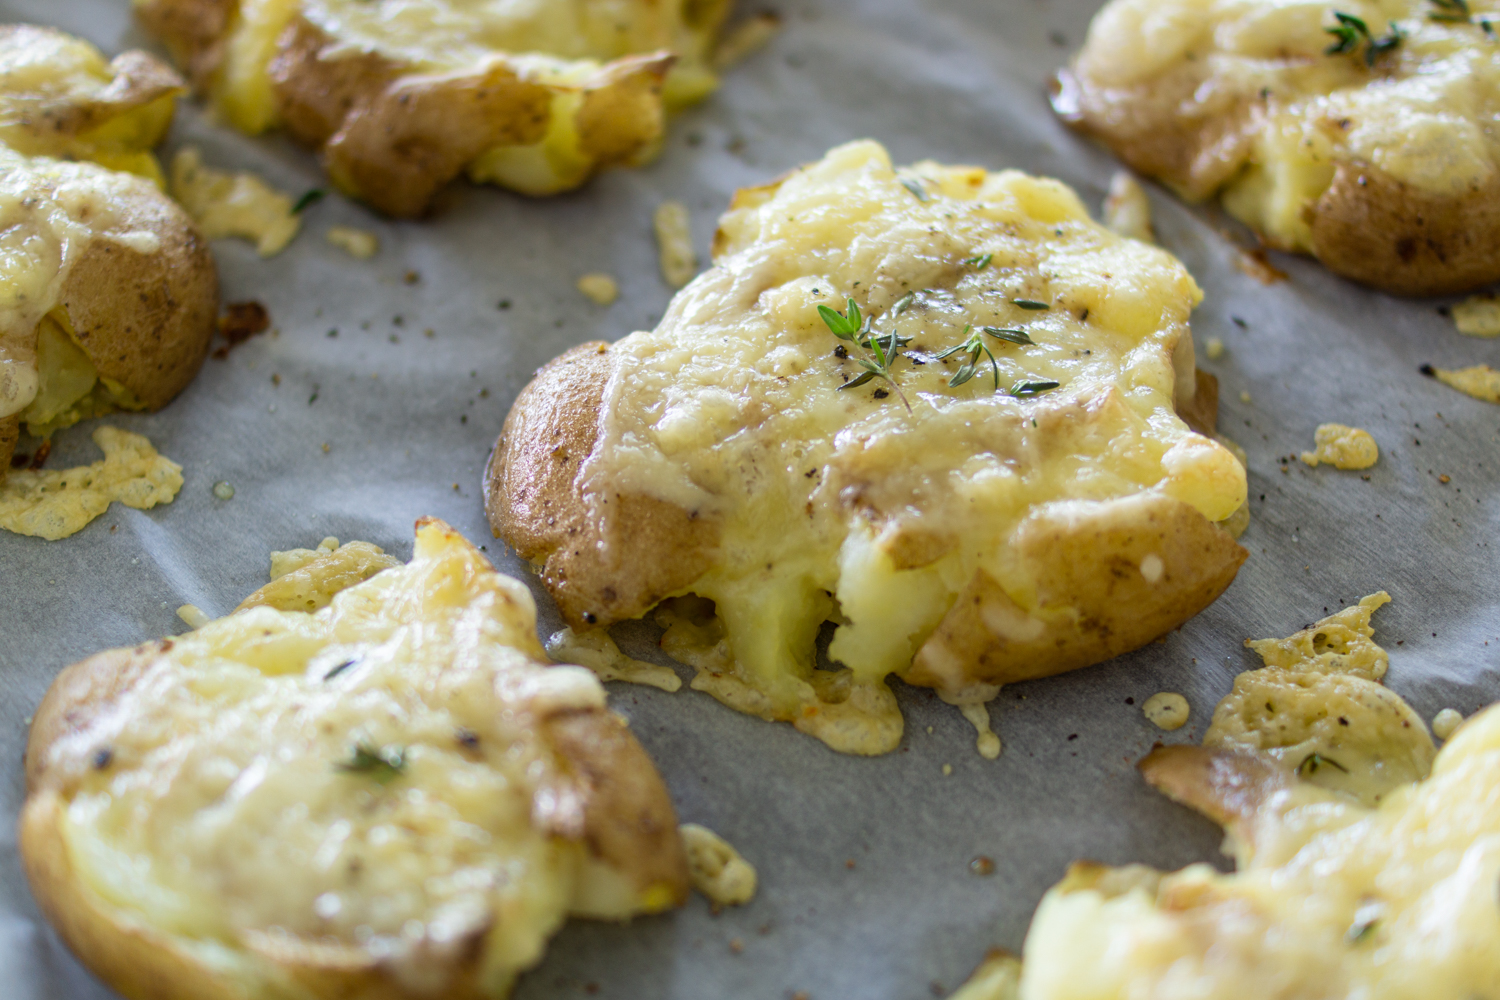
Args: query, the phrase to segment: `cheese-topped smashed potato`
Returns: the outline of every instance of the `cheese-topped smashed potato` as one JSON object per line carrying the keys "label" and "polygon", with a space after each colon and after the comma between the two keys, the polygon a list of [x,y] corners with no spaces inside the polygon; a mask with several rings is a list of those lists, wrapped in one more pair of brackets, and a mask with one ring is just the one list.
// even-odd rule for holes
{"label": "cheese-topped smashed potato", "polygon": [[[419,521],[413,560],[349,587],[316,613],[256,605],[175,638],[98,655],[63,672],[36,713],[27,753],[28,794],[20,825],[20,852],[40,906],[85,963],[126,996],[165,998],[504,997],[569,914],[618,919],[679,904],[688,890],[687,869],[673,811],[660,778],[589,671],[547,663],[535,635],[535,610],[529,594],[441,521]],[[338,561],[353,545],[320,556],[295,572]]]}
{"label": "cheese-topped smashed potato", "polygon": [[1240,858],[1237,872],[1225,875],[1202,863],[1168,875],[1135,865],[1119,870],[1081,863],[1043,899],[1027,939],[1020,996],[1026,1000],[1170,1000],[1210,997],[1220,1000],[1262,1000],[1267,997],[1360,997],[1375,1000],[1489,996],[1500,979],[1500,922],[1494,892],[1500,870],[1500,708],[1491,708],[1473,719],[1438,753],[1429,778],[1400,786],[1374,807],[1287,777],[1285,772],[1246,754],[1178,747],[1156,752],[1141,765],[1151,780],[1229,827]]}
{"label": "cheese-topped smashed potato", "polygon": [[[543,369],[513,407],[487,475],[491,525],[536,564],[575,631],[643,615],[662,602],[663,649],[700,671],[692,686],[762,718],[786,720],[841,750],[879,754],[896,746],[903,722],[883,678],[893,672],[961,704],[994,696],[999,684],[1096,663],[1153,639],[1212,601],[1230,582],[1245,554],[1214,522],[1230,517],[1245,499],[1245,471],[1227,449],[1186,425],[1173,408],[1205,410],[1187,319],[1201,294],[1184,267],[1163,250],[1117,236],[1094,222],[1065,185],[1020,174],[925,163],[897,171],[878,144],[858,141],[768,186],[739,192],[716,237],[715,266],[679,293],[657,330],[575,349]],[[870,321],[865,345],[836,338],[819,306],[844,312],[851,296]],[[872,338],[901,347],[890,377],[857,385]],[[814,670],[814,641],[826,620],[840,623],[828,653],[847,670]]]}
{"label": "cheese-topped smashed potato", "polygon": [[5,477],[20,426],[41,438],[75,422],[117,409],[155,409],[167,404],[194,376],[207,352],[217,305],[217,278],[209,250],[183,211],[160,191],[161,171],[150,151],[167,129],[182,82],[169,68],[142,52],[127,52],[108,63],[94,46],[55,30],[24,25],[0,25],[0,480]]}
{"label": "cheese-topped smashed potato", "polygon": [[1484,22],[1500,19],[1489,0],[1442,5],[1423,0],[1274,1],[1264,0],[1114,0],[1096,16],[1082,51],[1060,78],[1053,103],[1066,119],[1103,140],[1138,171],[1162,179],[1192,200],[1221,196],[1224,206],[1275,247],[1314,255],[1337,273],[1397,294],[1432,294],[1474,287],[1500,278],[1500,143],[1489,124],[1500,110],[1500,53]]}
{"label": "cheese-topped smashed potato", "polygon": [[639,165],[656,155],[667,112],[701,99],[716,86],[711,50],[730,4],[727,0],[562,0],[526,4],[459,0],[135,0],[136,10],[231,123],[253,134],[279,125],[320,151],[331,179],[347,192],[396,217],[421,214],[439,188],[460,174],[536,196],[578,187],[600,168],[615,164]]}

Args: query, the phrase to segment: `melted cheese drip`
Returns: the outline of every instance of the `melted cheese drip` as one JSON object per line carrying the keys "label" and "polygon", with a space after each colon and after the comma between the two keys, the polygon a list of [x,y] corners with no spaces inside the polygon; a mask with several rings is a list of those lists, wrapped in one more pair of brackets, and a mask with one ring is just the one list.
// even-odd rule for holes
{"label": "melted cheese drip", "polygon": [[[83,760],[61,832],[78,874],[109,906],[174,938],[174,944],[256,984],[256,995],[272,995],[277,974],[254,953],[301,945],[390,969],[412,995],[443,995],[447,977],[483,948],[481,981],[500,996],[518,971],[533,964],[592,876],[579,841],[557,833],[581,828],[580,808],[563,764],[543,735],[539,722],[558,712],[604,706],[604,690],[587,670],[547,665],[534,633],[535,607],[525,586],[494,571],[481,554],[444,525],[420,525],[413,560],[344,591],[314,615],[255,606],[168,641],[107,723],[66,737],[53,750],[61,762]],[[95,746],[109,747],[108,763],[100,768]]]}
{"label": "melted cheese drip", "polygon": [[[1267,102],[1246,161],[1184,182],[1190,196],[1207,197],[1228,178],[1223,201],[1228,211],[1289,249],[1311,250],[1311,234],[1302,209],[1328,189],[1336,161],[1368,163],[1428,194],[1459,195],[1492,182],[1500,165],[1500,138],[1490,124],[1500,111],[1500,50],[1478,25],[1435,22],[1427,16],[1438,9],[1426,0],[1290,0],[1115,0],[1094,19],[1078,70],[1104,87],[1132,87],[1174,72],[1195,70],[1204,81],[1178,115],[1197,122],[1232,113],[1245,103]],[[1334,9],[1363,19],[1374,34],[1385,35],[1393,21],[1406,34],[1399,46],[1368,71],[1362,53],[1325,56]],[[1491,0],[1471,0],[1475,18],[1500,19]]]}
{"label": "melted cheese drip", "polygon": [[1392,792],[1374,809],[1305,784],[1277,794],[1261,810],[1255,831],[1255,851],[1229,876],[1200,863],[1167,876],[1136,879],[1134,885],[1057,886],[1043,899],[1027,939],[1021,995],[1025,1000],[1188,1000],[1264,1000],[1267,996],[1412,1000],[1491,996],[1500,978],[1500,911],[1495,897],[1500,862],[1500,710],[1494,706],[1469,722],[1438,755],[1430,777]]}
{"label": "melted cheese drip", "polygon": [[699,824],[683,824],[679,830],[687,855],[690,875],[694,888],[717,906],[746,904],[754,897],[757,885],[757,871],[734,847],[713,831]]}
{"label": "melted cheese drip", "polygon": [[[689,590],[716,603],[719,632],[681,625],[662,647],[701,670],[693,685],[746,712],[793,721],[841,750],[880,753],[899,741],[902,720],[882,678],[902,670],[980,567],[1023,599],[1029,585],[1010,562],[1006,541],[1020,520],[1042,503],[1068,499],[1108,499],[1154,490],[1182,499],[1216,522],[1232,515],[1245,499],[1245,472],[1228,449],[1187,429],[1172,407],[1193,371],[1188,315],[1201,294],[1184,268],[1165,251],[1116,236],[1094,222],[1065,185],[1020,174],[925,164],[897,173],[877,143],[841,146],[771,190],[747,193],[722,222],[716,267],[682,290],[657,330],[633,334],[612,348],[619,364],[606,389],[600,444],[582,470],[586,499],[598,517],[617,491],[641,492],[716,519],[722,526],[718,563]],[[838,356],[816,306],[842,307],[851,294],[874,319],[873,332],[913,338],[895,371],[912,413],[880,383],[839,391],[860,369]],[[981,325],[1027,328],[1032,347],[992,341],[998,375],[987,368],[957,389],[947,385],[958,364],[933,357]],[[849,671],[813,671],[814,639],[836,602],[844,620],[828,652]],[[994,391],[994,377],[1006,389],[1021,380],[1057,380],[1062,388],[1028,399]],[[1018,308],[1017,298],[1049,303],[1045,311]]]}
{"label": "melted cheese drip", "polygon": [[13,470],[0,485],[0,529],[54,541],[75,534],[105,511],[113,501],[142,511],[173,500],[183,485],[180,465],[159,454],[145,437],[103,425],[93,432],[92,439],[105,454],[104,459],[86,466],[65,470]]}
{"label": "melted cheese drip", "polygon": [[1430,368],[1430,374],[1445,384],[1477,400],[1500,404],[1500,372],[1487,365],[1477,365],[1460,369]]}
{"label": "melted cheese drip", "polygon": [[173,157],[171,172],[172,193],[194,219],[206,239],[241,237],[254,243],[261,258],[273,256],[285,248],[295,237],[300,229],[301,217],[293,211],[294,204],[291,197],[271,187],[253,173],[221,171],[204,165],[199,150],[187,146]]}

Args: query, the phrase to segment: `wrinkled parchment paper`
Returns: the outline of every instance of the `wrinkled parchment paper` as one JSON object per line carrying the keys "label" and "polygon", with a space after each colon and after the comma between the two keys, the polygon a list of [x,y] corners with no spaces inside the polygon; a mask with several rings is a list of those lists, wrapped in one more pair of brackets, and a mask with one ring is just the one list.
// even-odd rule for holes
{"label": "wrinkled parchment paper", "polygon": [[[1428,718],[1447,705],[1467,713],[1500,696],[1500,470],[1500,411],[1418,375],[1418,365],[1500,364],[1500,342],[1461,338],[1431,302],[1400,301],[1350,286],[1306,261],[1276,258],[1291,280],[1266,287],[1236,269],[1235,227],[1213,210],[1187,208],[1152,187],[1159,237],[1186,262],[1208,295],[1193,321],[1199,345],[1219,336],[1227,353],[1203,364],[1222,380],[1221,429],[1249,451],[1253,522],[1242,540],[1253,555],[1219,603],[1164,640],[1103,666],[1006,689],[992,708],[1006,750],[996,762],[978,756],[969,724],[927,692],[897,686],[909,725],[900,751],[872,760],[837,755],[788,727],[736,714],[701,694],[612,685],[612,698],[664,772],[682,818],[720,831],[759,868],[761,891],[752,904],[713,915],[700,898],[679,912],[622,926],[572,922],[516,996],[655,998],[921,998],[953,989],[993,945],[1019,949],[1035,903],[1074,858],[1173,866],[1219,858],[1217,829],[1145,788],[1132,766],[1156,741],[1195,742],[1235,672],[1258,664],[1241,640],[1288,633],[1380,587],[1395,597],[1374,622],[1393,659],[1387,682]],[[734,187],[762,182],[842,141],[870,135],[887,143],[899,163],[923,158],[1021,168],[1062,177],[1097,206],[1115,166],[1107,153],[1067,133],[1047,111],[1044,81],[1082,39],[1096,0],[776,0],[787,26],[768,48],[731,72],[719,94],[676,120],[661,161],[640,172],[611,171],[577,194],[543,201],[458,185],[435,222],[391,224],[336,196],[309,210],[303,235],[285,254],[262,262],[245,242],[216,244],[227,300],[260,299],[277,329],[211,361],[184,395],[159,415],[110,417],[185,466],[186,485],[174,504],[143,513],[116,507],[73,539],[52,543],[0,534],[0,988],[9,1000],[102,1000],[113,995],[81,968],[38,917],[14,850],[25,724],[55,673],[92,652],[184,630],[173,609],[187,602],[220,616],[266,579],[268,551],[316,544],[325,536],[373,541],[405,559],[417,516],[445,517],[514,573],[524,569],[487,531],[479,488],[480,470],[512,400],[536,367],[572,344],[653,325],[668,301],[651,235],[651,212],[667,197],[687,203],[700,256]],[[311,156],[277,136],[251,140],[212,126],[185,104],[170,142],[199,144],[211,165],[250,167],[292,194],[325,185]],[[149,42],[131,25],[128,0],[0,0],[2,18],[54,23],[113,51]],[[1369,476],[1277,461],[1312,446],[1314,427],[1330,420],[1368,428],[1383,452]],[[1186,728],[1166,735],[1142,718],[1140,704],[1160,689],[1185,693],[1194,713]],[[376,231],[380,254],[359,262],[324,242],[335,223]],[[611,307],[594,306],[573,285],[592,270],[615,274],[624,294]],[[87,423],[58,435],[51,466],[94,460]],[[617,632],[632,655],[661,659],[647,627]],[[993,875],[971,874],[971,858],[992,858]],[[544,633],[558,623],[538,587]],[[212,495],[217,481],[234,484],[233,500]]]}

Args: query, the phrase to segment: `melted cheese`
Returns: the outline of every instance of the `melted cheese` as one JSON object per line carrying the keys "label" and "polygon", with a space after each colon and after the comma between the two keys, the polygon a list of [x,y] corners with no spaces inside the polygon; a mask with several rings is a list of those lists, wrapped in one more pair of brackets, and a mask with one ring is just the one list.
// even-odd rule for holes
{"label": "melted cheese", "polygon": [[697,824],[683,824],[679,829],[687,854],[690,875],[694,888],[716,905],[741,905],[748,902],[754,897],[757,885],[757,872],[735,848],[712,830]]}
{"label": "melted cheese", "polygon": [[156,452],[146,437],[103,425],[93,432],[92,438],[106,456],[88,466],[64,470],[13,470],[0,485],[0,529],[54,541],[75,534],[105,511],[113,501],[140,510],[171,502],[182,487],[181,466]]}
{"label": "melted cheese", "polygon": [[1319,425],[1315,432],[1315,451],[1301,453],[1300,458],[1305,464],[1315,467],[1322,462],[1344,470],[1358,470],[1371,467],[1378,461],[1379,451],[1374,438],[1365,430],[1335,423]]}
{"label": "melted cheese", "polygon": [[205,166],[197,148],[185,147],[173,159],[171,169],[171,190],[208,240],[239,236],[254,243],[260,257],[270,257],[280,252],[294,239],[300,228],[300,216],[293,211],[294,203],[290,196],[273,188],[252,173],[221,171]]}
{"label": "melted cheese", "polygon": [[1453,305],[1450,310],[1455,326],[1459,333],[1469,336],[1485,338],[1500,336],[1500,301],[1495,295],[1486,293],[1470,297]]}
{"label": "melted cheese", "polygon": [[[1173,178],[1189,197],[1208,197],[1222,186],[1225,208],[1284,248],[1311,251],[1311,233],[1303,212],[1332,182],[1336,162],[1366,162],[1425,193],[1456,196],[1492,182],[1500,165],[1500,141],[1490,124],[1500,111],[1500,49],[1477,23],[1445,23],[1428,18],[1437,8],[1426,0],[1280,0],[1115,0],[1095,18],[1078,63],[1079,72],[1105,88],[1128,88],[1184,73],[1202,82],[1174,114],[1192,124],[1236,113],[1245,105],[1264,105],[1252,120],[1253,140],[1244,150],[1224,144],[1207,152],[1186,177]],[[1376,36],[1386,36],[1393,22],[1405,34],[1400,44],[1369,70],[1363,52],[1327,56],[1334,9],[1361,18]],[[1492,0],[1471,0],[1474,17],[1500,20]]]}
{"label": "melted cheese", "polygon": [[1185,697],[1175,692],[1159,692],[1147,699],[1143,707],[1143,713],[1148,720],[1163,730],[1174,731],[1183,727],[1190,717],[1190,706]]}
{"label": "melted cheese", "polygon": [[[544,2],[464,0],[240,0],[238,20],[226,40],[224,64],[212,89],[215,101],[233,125],[254,134],[279,124],[275,98],[267,70],[282,32],[299,14],[336,41],[322,58],[333,59],[374,52],[415,73],[454,74],[473,72],[503,60],[527,79],[557,87],[549,135],[537,146],[503,146],[480,155],[468,170],[473,180],[499,183],[532,194],[548,194],[579,185],[594,166],[580,148],[573,120],[579,105],[579,85],[607,62],[627,56],[669,50],[678,57],[665,79],[662,97],[668,111],[701,100],[718,85],[711,65],[712,45],[728,5],[720,0],[661,3],[638,0],[551,0]],[[648,159],[656,150],[640,150],[639,159]]]}
{"label": "melted cheese", "polygon": [[[627,337],[611,349],[619,363],[605,390],[600,443],[581,471],[586,500],[599,517],[607,498],[622,490],[646,494],[710,516],[723,526],[717,565],[687,589],[714,602],[716,615],[668,608],[663,649],[700,670],[692,685],[745,712],[788,720],[839,749],[876,754],[899,741],[902,718],[882,678],[902,671],[980,567],[1024,601],[1031,585],[1010,560],[1006,540],[1028,512],[1053,501],[1110,499],[1154,490],[1181,499],[1215,522],[1229,517],[1245,502],[1245,471],[1226,448],[1187,429],[1172,408],[1193,370],[1188,316],[1201,294],[1182,264],[1160,249],[1119,237],[1093,222],[1071,190],[1053,180],[926,163],[898,172],[875,142],[843,146],[772,188],[743,193],[722,223],[714,267],[678,294],[659,328]],[[860,373],[819,316],[818,305],[841,309],[856,296],[878,335],[912,337],[894,371],[911,411],[879,381],[844,392],[839,387]],[[934,357],[982,326],[1027,328],[1031,347],[987,339],[996,362],[959,387],[949,387],[959,361]],[[814,671],[814,641],[836,608],[841,623],[828,652],[849,670]],[[994,388],[1024,381],[1058,381],[1061,388],[1022,398]],[[1015,299],[1045,302],[1046,310],[1024,310]]]}
{"label": "melted cheese", "polygon": [[1369,1000],[1489,997],[1500,982],[1500,907],[1495,903],[1500,860],[1500,708],[1491,708],[1466,724],[1437,756],[1430,778],[1398,788],[1373,809],[1307,784],[1277,793],[1262,807],[1255,828],[1255,849],[1230,876],[1201,863],[1169,875],[1120,868],[1103,877],[1079,870],[1043,898],[1026,942],[1021,997],[1025,1000],[1154,1000],[1360,997]]}
{"label": "melted cheese", "polygon": [[618,681],[652,686],[670,693],[680,689],[682,682],[675,672],[667,667],[632,658],[623,653],[611,637],[601,629],[578,634],[566,627],[551,635],[546,644],[547,654],[557,662],[577,664],[592,670],[602,681]]}
{"label": "melted cheese", "polygon": [[[124,920],[148,924],[254,996],[282,996],[286,978],[264,958],[314,948],[325,961],[388,970],[411,995],[443,996],[450,975],[475,960],[486,990],[502,996],[517,973],[538,960],[547,939],[584,901],[597,902],[609,872],[588,863],[580,838],[582,804],[541,722],[557,713],[604,706],[604,691],[588,670],[548,665],[535,636],[535,606],[525,586],[496,572],[476,549],[439,522],[422,523],[412,561],[342,591],[316,614],[255,606],[163,643],[104,723],[68,735],[51,748],[59,767],[77,768],[60,833],[78,877]],[[613,916],[662,906],[652,886],[642,898],[616,899]],[[305,572],[353,547],[345,546],[292,572]]]}
{"label": "melted cheese", "polygon": [[1478,400],[1494,403],[1500,403],[1500,372],[1487,365],[1477,365],[1459,369],[1447,369],[1432,367],[1424,367],[1423,371],[1449,386]]}

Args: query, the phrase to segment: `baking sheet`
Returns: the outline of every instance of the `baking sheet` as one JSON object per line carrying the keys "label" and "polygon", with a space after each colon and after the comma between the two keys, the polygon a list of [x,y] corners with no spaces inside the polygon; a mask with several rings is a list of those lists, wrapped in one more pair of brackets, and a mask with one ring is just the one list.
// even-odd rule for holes
{"label": "baking sheet", "polygon": [[[841,756],[789,728],[734,713],[701,694],[612,685],[611,698],[663,770],[682,818],[719,830],[759,868],[761,891],[751,905],[714,915],[699,898],[679,912],[622,926],[571,922],[516,996],[702,999],[706,997],[914,998],[954,989],[992,945],[1019,949],[1034,905],[1074,858],[1173,866],[1219,858],[1217,828],[1147,790],[1132,767],[1155,741],[1195,742],[1235,672],[1257,665],[1241,639],[1284,634],[1381,587],[1396,599],[1374,619],[1393,660],[1387,682],[1427,718],[1448,705],[1467,713],[1500,696],[1500,497],[1500,411],[1418,375],[1418,365],[1500,364],[1500,343],[1461,338],[1431,302],[1400,301],[1352,287],[1302,260],[1276,258],[1291,279],[1267,288],[1238,271],[1224,218],[1151,189],[1160,240],[1186,262],[1208,295],[1193,321],[1199,345],[1220,336],[1228,353],[1203,365],[1222,379],[1221,429],[1250,453],[1251,557],[1224,598],[1165,640],[1100,667],[1007,688],[991,708],[1006,751],[993,763],[975,753],[973,729],[928,692],[895,685],[909,724],[899,751],[873,760]],[[186,485],[174,504],[143,513],[116,506],[75,538],[54,543],[0,534],[0,992],[15,1000],[102,1000],[113,995],[78,965],[36,914],[13,845],[26,722],[57,670],[97,650],[183,631],[173,609],[189,602],[220,616],[265,579],[269,550],[314,545],[324,536],[369,540],[409,557],[414,518],[436,514],[486,546],[500,568],[526,576],[521,563],[488,535],[479,487],[480,470],[512,400],[536,366],[581,340],[618,337],[656,322],[671,295],[658,274],[650,213],[666,197],[687,202],[701,255],[733,188],[761,182],[850,138],[878,137],[901,163],[923,158],[1027,169],[1063,178],[1097,205],[1114,167],[1109,156],[1059,127],[1044,104],[1044,80],[1081,40],[1098,0],[799,0],[778,5],[787,27],[767,49],[732,71],[718,95],[675,121],[661,161],[642,171],[607,173],[582,192],[541,202],[459,184],[434,222],[391,224],[336,196],[309,210],[300,240],[267,262],[240,241],[215,244],[227,302],[255,297],[269,307],[276,329],[215,360],[164,413],[107,419],[144,435],[184,467]],[[251,167],[291,193],[325,185],[311,156],[276,136],[252,140],[206,124],[198,107],[183,105],[170,144],[197,143],[211,164]],[[0,19],[57,24],[113,51],[150,43],[131,25],[127,0],[0,0]],[[1328,420],[1364,426],[1381,444],[1381,462],[1363,476],[1277,460],[1311,446],[1314,427]],[[1182,691],[1194,708],[1190,726],[1167,735],[1145,722],[1138,706],[1159,689]],[[325,244],[322,232],[335,223],[377,231],[382,252],[362,263]],[[60,468],[96,459],[88,423],[58,435],[50,466]],[[621,300],[601,309],[573,289],[578,275],[601,269],[621,279]],[[649,628],[618,630],[627,652],[663,662]],[[544,635],[558,622],[536,581]],[[995,862],[988,878],[969,871],[980,854]],[[229,502],[210,493],[220,480],[236,487]]]}

